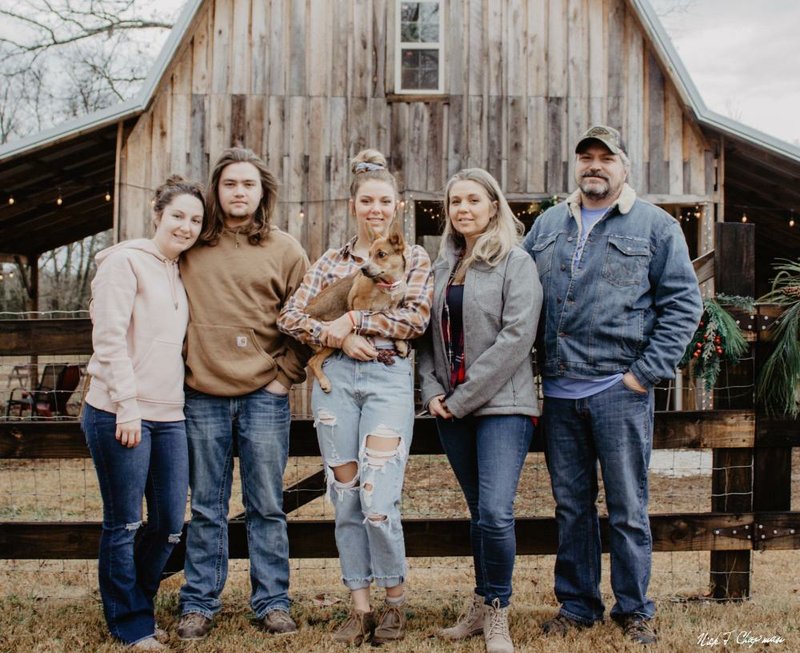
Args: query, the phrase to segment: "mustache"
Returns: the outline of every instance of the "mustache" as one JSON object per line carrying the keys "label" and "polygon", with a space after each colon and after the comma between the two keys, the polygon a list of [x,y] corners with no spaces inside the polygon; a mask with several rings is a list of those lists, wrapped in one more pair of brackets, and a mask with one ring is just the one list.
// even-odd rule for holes
{"label": "mustache", "polygon": [[594,177],[595,178],[600,178],[607,181],[610,179],[605,175],[599,172],[587,171],[587,172],[582,174],[581,177],[584,178]]}

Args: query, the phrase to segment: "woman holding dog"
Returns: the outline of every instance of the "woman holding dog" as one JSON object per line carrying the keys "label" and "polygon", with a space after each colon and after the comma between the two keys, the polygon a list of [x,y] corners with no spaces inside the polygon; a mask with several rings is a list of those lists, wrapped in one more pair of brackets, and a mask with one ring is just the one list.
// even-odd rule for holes
{"label": "woman holding dog", "polygon": [[[98,562],[99,585],[106,621],[113,637],[137,650],[162,650],[167,648],[156,639],[154,600],[165,564],[182,533],[189,479],[187,442],[184,421],[184,368],[182,346],[188,323],[188,303],[178,268],[179,257],[196,242],[204,221],[204,198],[201,186],[173,175],[157,189],[153,202],[154,238],[122,242],[97,254],[97,272],[92,284],[93,354],[87,366],[91,379],[82,416],[82,426],[97,473],[103,504],[103,520]],[[147,502],[148,523],[142,521],[142,500]]]}
{"label": "woman holding dog", "polygon": [[471,518],[470,531],[476,583],[473,597],[458,623],[437,633],[443,639],[458,640],[483,633],[488,653],[513,653],[507,618],[516,548],[513,503],[522,467],[533,435],[533,417],[539,414],[537,391],[530,361],[543,296],[532,258],[517,246],[524,227],[514,216],[495,179],[483,169],[472,168],[459,171],[446,185],[444,208],[446,219],[439,255],[433,266],[434,294],[431,323],[418,355],[423,405],[436,417],[441,442],[466,498]]}
{"label": "woman holding dog", "polygon": [[[400,242],[397,253],[382,251],[369,256],[375,238],[396,241],[397,235],[388,236],[399,205],[397,184],[382,154],[374,150],[363,150],[351,162],[350,211],[356,222],[357,234],[342,249],[330,249],[309,269],[300,287],[284,307],[278,321],[279,329],[307,344],[340,349],[326,360],[323,368],[332,386],[330,393],[324,393],[316,381],[312,390],[312,407],[328,483],[328,495],[335,508],[335,532],[343,580],[351,595],[351,613],[334,635],[334,641],[356,645],[370,639],[374,645],[399,640],[405,636],[405,551],[399,506],[405,468],[412,437],[414,415],[412,366],[409,358],[396,355],[394,341],[414,339],[424,333],[429,320],[431,296],[430,261],[424,249]],[[311,318],[305,309],[311,300],[335,281],[354,274],[368,264],[399,274],[398,285],[387,284],[386,292],[398,292],[398,307],[382,311],[352,310],[328,323]],[[373,583],[385,589],[385,601],[377,617],[370,605],[370,587]]]}

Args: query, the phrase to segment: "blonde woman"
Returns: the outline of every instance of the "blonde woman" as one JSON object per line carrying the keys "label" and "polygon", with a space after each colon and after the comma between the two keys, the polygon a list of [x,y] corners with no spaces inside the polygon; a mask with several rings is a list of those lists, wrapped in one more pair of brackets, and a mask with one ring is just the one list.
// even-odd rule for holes
{"label": "blonde woman", "polygon": [[483,169],[473,168],[460,171],[447,184],[445,194],[446,221],[438,258],[434,264],[434,294],[431,324],[418,353],[423,403],[436,419],[441,443],[466,498],[471,518],[470,530],[476,581],[474,595],[461,619],[454,626],[439,631],[440,638],[458,640],[483,633],[488,653],[513,652],[507,617],[516,549],[513,504],[521,470],[533,435],[533,417],[540,414],[530,358],[543,296],[532,258],[518,246],[523,226],[514,216],[495,179]]}
{"label": "blonde woman", "polygon": [[[330,496],[335,508],[335,533],[344,584],[350,589],[352,604],[350,615],[333,636],[335,641],[357,645],[369,640],[375,645],[402,639],[405,634],[405,551],[399,507],[405,467],[413,432],[413,379],[410,359],[394,356],[392,365],[385,363],[386,352],[378,359],[379,349],[394,351],[394,341],[417,338],[424,333],[429,320],[431,295],[429,258],[422,247],[406,245],[404,256],[406,265],[405,292],[398,308],[385,311],[351,311],[333,322],[324,323],[310,317],[305,310],[309,301],[328,285],[357,271],[367,260],[373,232],[386,235],[396,215],[399,200],[396,181],[380,152],[365,149],[351,161],[352,178],[349,207],[357,226],[357,234],[342,248],[328,250],[308,271],[300,287],[280,313],[278,328],[307,344],[324,345],[341,349],[323,364],[334,389],[327,395],[316,380],[313,387],[312,404],[319,443],[326,469]],[[385,603],[376,617],[370,605],[370,587],[373,583],[385,589]]]}

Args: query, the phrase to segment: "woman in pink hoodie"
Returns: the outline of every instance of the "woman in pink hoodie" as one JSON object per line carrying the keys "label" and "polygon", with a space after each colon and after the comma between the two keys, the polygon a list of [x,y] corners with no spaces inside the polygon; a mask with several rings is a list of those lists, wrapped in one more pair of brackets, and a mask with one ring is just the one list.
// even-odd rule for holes
{"label": "woman in pink hoodie", "polygon": [[[81,423],[96,469],[103,501],[103,523],[98,562],[99,584],[106,620],[112,636],[138,650],[157,650],[166,648],[156,638],[154,601],[163,568],[182,531],[188,486],[188,457],[184,421],[182,345],[188,322],[188,305],[178,266],[179,256],[196,242],[204,221],[204,196],[200,185],[172,175],[156,192],[153,204],[154,238],[124,241],[97,254],[97,272],[92,284],[93,355],[87,366],[91,379]],[[142,526],[142,498],[147,502],[148,522]]]}

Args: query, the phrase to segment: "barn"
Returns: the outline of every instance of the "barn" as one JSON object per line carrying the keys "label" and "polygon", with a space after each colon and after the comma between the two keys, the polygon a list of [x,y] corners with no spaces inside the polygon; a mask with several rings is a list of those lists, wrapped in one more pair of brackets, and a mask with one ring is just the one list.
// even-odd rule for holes
{"label": "barn", "polygon": [[693,257],[713,250],[713,222],[747,220],[757,225],[756,252],[758,292],[765,291],[772,261],[800,249],[800,227],[794,227],[793,214],[800,201],[794,180],[800,173],[800,149],[707,110],[647,0],[419,0],[188,0],[142,91],[129,101],[0,148],[0,257],[32,264],[42,252],[111,227],[119,240],[148,234],[151,191],[172,171],[203,180],[222,148],[239,143],[261,154],[282,183],[278,224],[302,241],[313,261],[329,246],[341,245],[354,230],[347,217],[348,158],[368,145],[386,152],[404,190],[406,235],[433,248],[440,225],[438,200],[447,177],[466,165],[485,167],[500,180],[519,216],[529,223],[542,205],[566,195],[573,186],[571,144],[591,123],[605,123],[621,129],[633,164],[631,180],[640,195],[662,206],[682,221]]}

